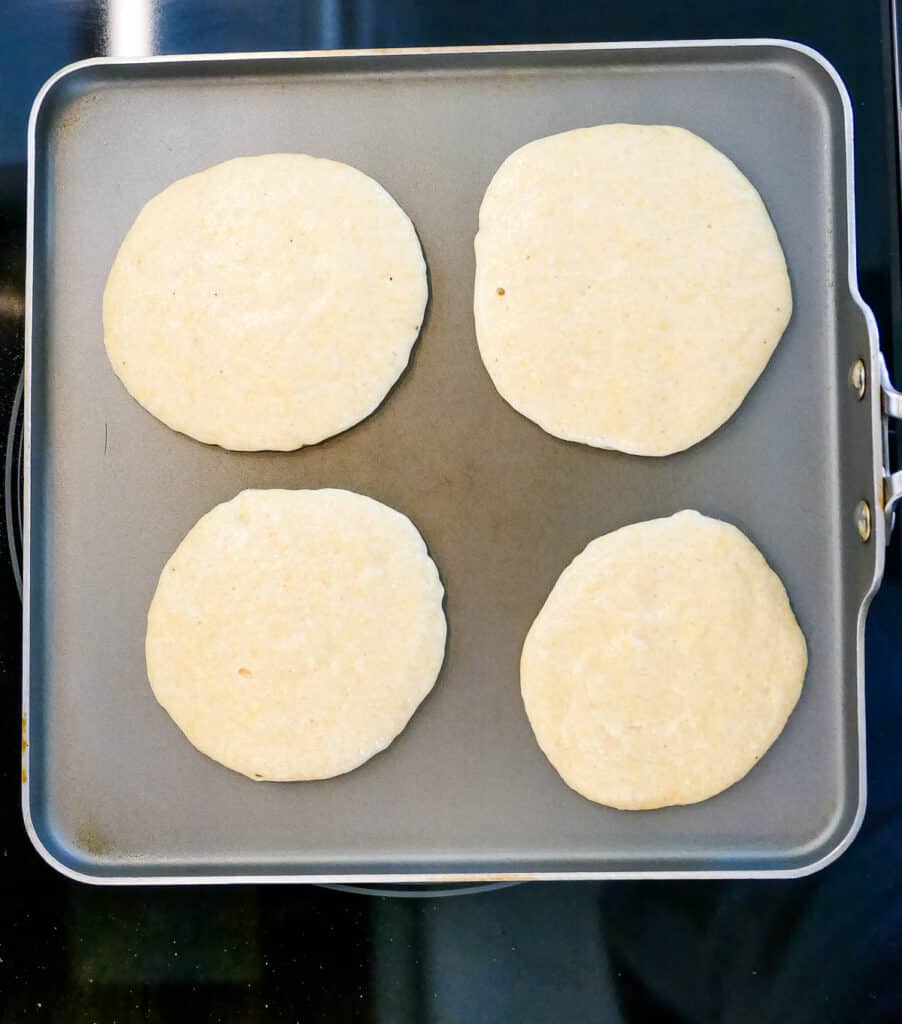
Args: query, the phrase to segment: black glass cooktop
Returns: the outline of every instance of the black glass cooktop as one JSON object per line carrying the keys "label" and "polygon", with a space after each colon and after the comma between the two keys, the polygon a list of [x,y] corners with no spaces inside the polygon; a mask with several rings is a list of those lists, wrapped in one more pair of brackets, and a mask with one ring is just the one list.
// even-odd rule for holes
{"label": "black glass cooktop", "polygon": [[877,315],[887,352],[900,342],[898,193],[891,6],[888,2],[785,0],[505,3],[404,0],[321,0],[317,3],[123,0],[7,0],[0,8],[0,415],[11,427],[6,453],[8,506],[0,576],[0,1021],[98,1022],[190,1021],[569,1022],[897,1022],[902,1020],[902,724],[902,583],[893,569],[872,607],[867,634],[869,809],[860,837],[838,861],[814,877],[793,881],[544,883],[457,896],[374,896],[311,887],[93,888],[67,881],[42,862],[28,842],[20,818],[20,606],[14,570],[18,435],[13,409],[22,363],[25,203],[25,131],[30,101],[46,76],[72,60],[95,54],[677,38],[771,36],[799,39],[824,52],[846,79],[855,107],[859,260],[862,291]]}

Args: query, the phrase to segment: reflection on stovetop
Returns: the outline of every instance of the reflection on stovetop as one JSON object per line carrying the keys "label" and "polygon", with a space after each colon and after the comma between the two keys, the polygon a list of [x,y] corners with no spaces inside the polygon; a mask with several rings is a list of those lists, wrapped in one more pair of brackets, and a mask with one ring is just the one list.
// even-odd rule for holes
{"label": "reflection on stovetop", "polygon": [[0,920],[0,1021],[118,1022],[157,1021],[517,1021],[782,1022],[899,1021],[902,1017],[902,891],[897,882],[902,821],[902,582],[889,578],[873,604],[867,633],[869,809],[861,835],[839,861],[814,877],[792,881],[524,885],[476,896],[424,899],[375,898],[308,887],[137,888],[97,889],[69,882],[43,863],[26,840],[20,817],[20,603],[7,541],[21,542],[18,496],[21,432],[12,413],[22,366],[25,211],[25,130],[30,100],[48,74],[71,60],[101,52],[171,52],[608,39],[779,36],[802,40],[825,52],[847,80],[855,105],[859,259],[864,297],[875,310],[887,350],[900,342],[897,196],[890,2],[811,4],[772,0],[683,2],[535,4],[526,0],[497,5],[455,0],[329,0],[301,5],[287,0],[242,4],[224,0],[183,0],[179,5],[141,0],[7,0],[0,16],[0,422],[12,424],[5,457],[7,501],[0,564],[0,854],[4,892]]}

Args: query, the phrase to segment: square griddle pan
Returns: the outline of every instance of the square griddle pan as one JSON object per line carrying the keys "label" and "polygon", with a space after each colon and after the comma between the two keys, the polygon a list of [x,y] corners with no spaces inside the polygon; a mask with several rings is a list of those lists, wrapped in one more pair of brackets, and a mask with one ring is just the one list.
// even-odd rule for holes
{"label": "square griddle pan", "polygon": [[[856,284],[851,107],[839,75],[817,52],[777,39],[732,41],[198,56],[81,62],[51,77],[36,100],[30,126],[26,381],[23,808],[28,833],[47,861],[72,878],[99,883],[300,881],[406,882],[515,879],[802,875],[824,866],[847,847],[865,810],[862,623],[882,571],[889,499],[901,482],[883,469],[881,396],[877,332]],[[482,194],[503,158],[534,137],[613,121],[678,124],[699,133],[731,157],[762,193],[787,255],[796,307],[784,339],[739,411],[722,429],[689,451],[663,459],[634,457],[557,440],[517,413],[497,395],[478,355],[472,319],[473,241]],[[130,398],[107,363],[102,337],[101,292],[119,244],[143,203],[171,182],[232,156],[302,151],[351,163],[384,184],[416,223],[429,267],[432,299],[409,368],[377,413],[342,435],[297,453],[234,453],[200,444],[165,427]],[[333,780],[295,784],[253,783],[198,754],[157,704],[147,683],[143,652],[146,611],[163,564],[199,516],[246,487],[349,488],[407,513],[422,532],[447,586],[447,659],[434,691],[391,747],[358,770]],[[746,778],[716,798],[692,806],[629,814],[595,805],[565,787],[534,741],[519,695],[518,662],[524,636],[560,572],[591,539],[622,526],[690,507],[734,523],[752,539],[784,581],[809,644],[810,666],[800,702],[778,742]]]}

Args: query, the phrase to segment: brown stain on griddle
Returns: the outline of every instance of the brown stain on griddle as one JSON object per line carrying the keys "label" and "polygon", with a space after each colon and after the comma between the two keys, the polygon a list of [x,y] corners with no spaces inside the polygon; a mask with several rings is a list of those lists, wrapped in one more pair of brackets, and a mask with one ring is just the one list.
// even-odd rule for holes
{"label": "brown stain on griddle", "polygon": [[27,735],[27,721],[24,713],[21,718],[21,751],[22,755],[21,778],[21,782],[24,786],[28,779],[24,761],[26,751],[28,746]]}
{"label": "brown stain on griddle", "polygon": [[78,849],[94,857],[99,857],[109,854],[112,850],[112,845],[104,831],[89,821],[78,828],[76,832],[75,842]]}
{"label": "brown stain on griddle", "polygon": [[78,96],[68,102],[58,117],[56,125],[56,132],[58,145],[67,142],[74,129],[78,128],[83,117],[97,101],[97,92]]}

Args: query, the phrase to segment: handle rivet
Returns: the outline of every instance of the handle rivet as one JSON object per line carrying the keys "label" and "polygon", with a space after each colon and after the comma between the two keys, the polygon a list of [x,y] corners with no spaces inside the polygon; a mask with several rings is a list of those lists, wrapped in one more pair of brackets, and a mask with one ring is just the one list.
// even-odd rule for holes
{"label": "handle rivet", "polygon": [[855,511],[855,521],[857,530],[862,541],[866,543],[870,539],[872,527],[871,510],[867,501],[861,499],[856,506]]}
{"label": "handle rivet", "polygon": [[865,364],[860,358],[855,361],[850,370],[849,375],[849,380],[850,386],[857,399],[860,400],[864,398],[867,387],[867,374]]}

